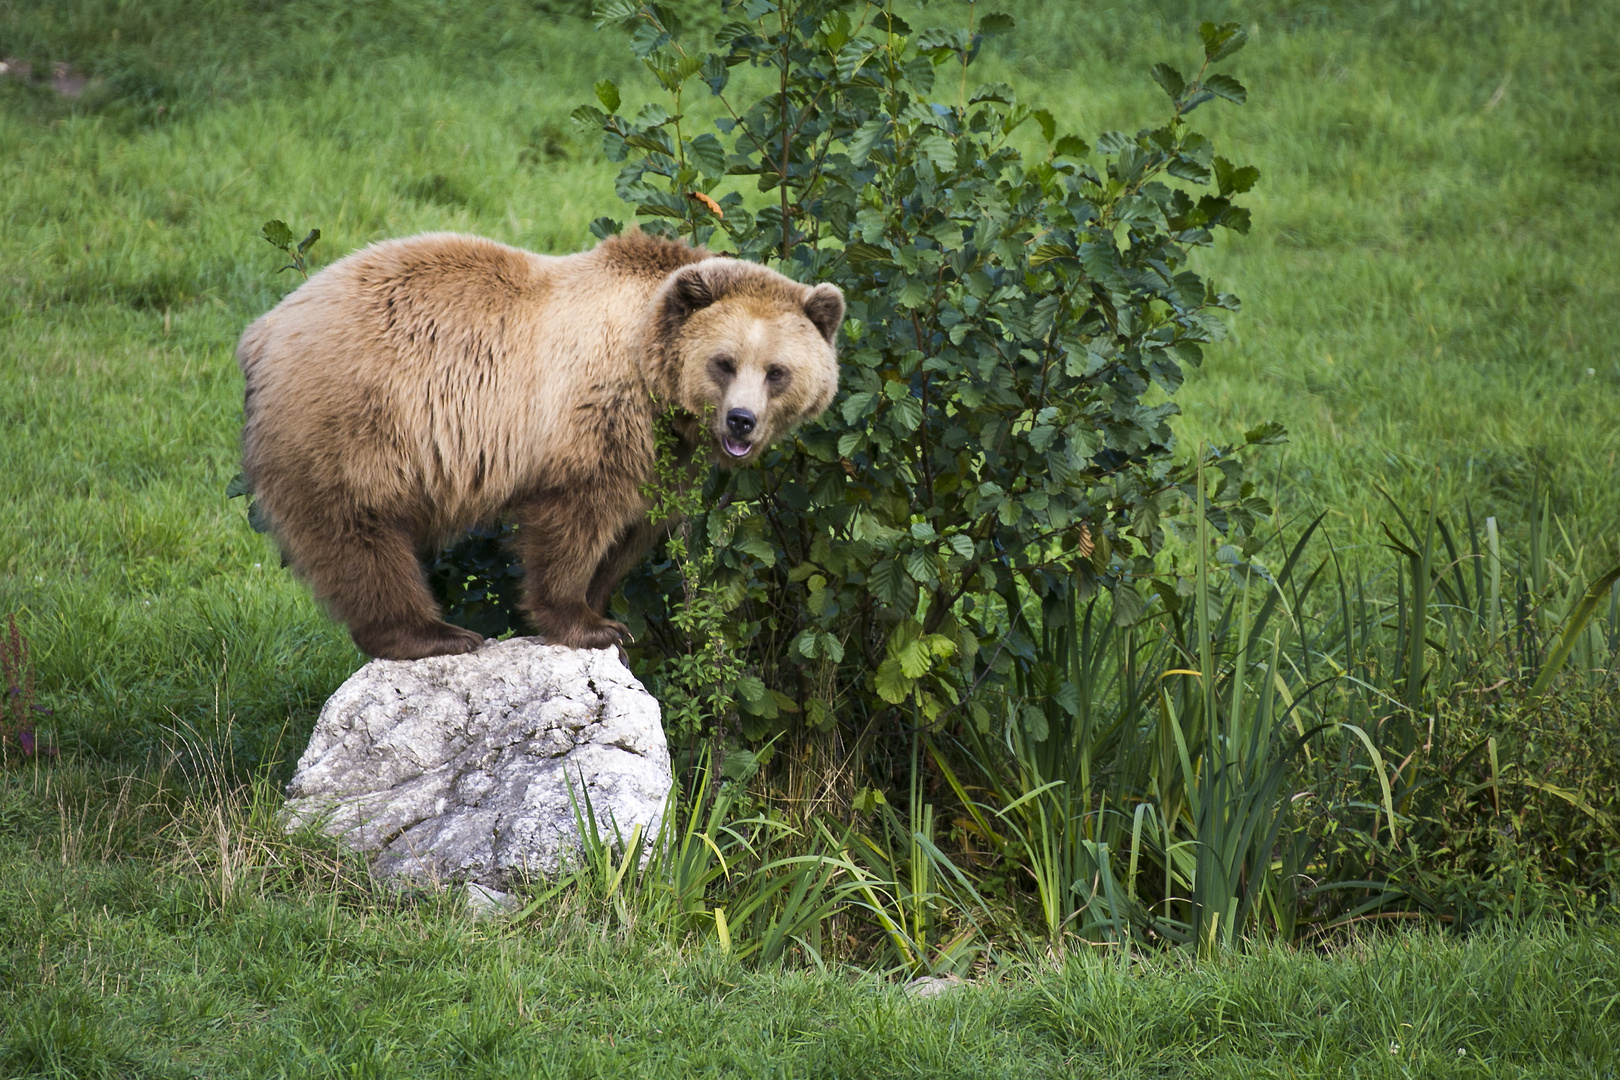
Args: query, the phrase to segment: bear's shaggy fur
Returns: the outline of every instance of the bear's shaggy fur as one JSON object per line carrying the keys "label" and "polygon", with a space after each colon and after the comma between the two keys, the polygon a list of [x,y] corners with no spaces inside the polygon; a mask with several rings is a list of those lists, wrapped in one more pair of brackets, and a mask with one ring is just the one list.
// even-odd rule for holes
{"label": "bear's shaggy fur", "polygon": [[613,647],[628,635],[603,613],[611,592],[657,537],[642,489],[655,476],[655,421],[661,409],[671,413],[686,452],[738,464],[830,403],[837,386],[836,335],[844,314],[843,296],[831,285],[807,287],[761,266],[630,231],[576,256],[546,257],[467,235],[431,234],[372,245],[322,270],[244,332],[236,353],[245,379],[244,471],[290,563],[371,656],[404,659],[469,651],[482,644],[477,634],[446,624],[426,584],[419,555],[472,524],[510,516],[525,569],[523,611],[548,642],[583,648]]}

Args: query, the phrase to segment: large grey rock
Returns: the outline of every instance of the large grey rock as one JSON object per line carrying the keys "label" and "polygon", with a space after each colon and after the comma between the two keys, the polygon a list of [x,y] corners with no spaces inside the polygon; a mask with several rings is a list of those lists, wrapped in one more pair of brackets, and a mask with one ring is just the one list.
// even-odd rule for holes
{"label": "large grey rock", "polygon": [[604,835],[629,834],[636,823],[655,833],[673,779],[658,705],[611,651],[571,649],[516,637],[464,655],[411,661],[372,660],[342,685],[325,705],[288,789],[287,818],[289,829],[315,821],[357,850],[375,854],[377,872],[421,882],[464,880],[500,887],[518,872],[551,874],[580,846],[571,783],[582,814],[588,797]]}

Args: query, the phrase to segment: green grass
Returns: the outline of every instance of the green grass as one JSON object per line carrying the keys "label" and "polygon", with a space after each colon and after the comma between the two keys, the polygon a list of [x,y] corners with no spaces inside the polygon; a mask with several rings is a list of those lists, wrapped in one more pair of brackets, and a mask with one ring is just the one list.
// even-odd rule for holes
{"label": "green grass", "polygon": [[214,827],[220,802],[187,800],[80,768],[0,774],[7,824],[0,855],[0,1075],[76,1077],[285,1076],[827,1077],[1608,1076],[1620,1061],[1620,937],[1613,928],[1477,934],[1466,941],[1422,933],[1379,935],[1323,955],[1264,946],[1196,965],[1147,953],[1121,966],[1114,954],[1077,954],[1064,963],[1006,958],[972,984],[930,1001],[907,996],[895,983],[859,971],[747,969],[712,946],[673,948],[644,926],[615,927],[569,901],[518,924],[472,920],[452,896],[392,894],[315,852],[299,852],[227,798],[224,832]]}
{"label": "green grass", "polygon": [[[548,912],[520,933],[469,923],[448,901],[394,901],[345,876],[326,883],[317,854],[287,855],[305,869],[227,889],[202,845],[213,798],[183,764],[228,759],[234,775],[284,776],[324,698],[361,659],[222,494],[235,466],[241,385],[231,351],[239,330],[297,282],[256,233],[266,217],[323,230],[317,265],[376,238],[457,228],[550,252],[580,249],[597,214],[621,216],[610,163],[565,118],[604,74],[633,102],[653,95],[619,40],[592,32],[575,5],[381,0],[347,5],[23,0],[0,7],[0,55],[69,62],[97,78],[80,101],[0,78],[0,612],[20,612],[59,759],[0,775],[0,1075],[358,1074],[647,1075],[1613,1075],[1620,1018],[1613,930],[1384,938],[1325,957],[1266,949],[1187,970],[1148,956],[1129,973],[1078,958],[1062,969],[1010,959],[985,988],[921,1003],[859,973],[746,971],[715,953],[677,950],[647,932],[607,933],[587,911]],[[1251,103],[1194,114],[1232,158],[1260,165],[1252,235],[1222,243],[1209,268],[1246,306],[1181,396],[1186,442],[1280,418],[1294,442],[1266,463],[1286,511],[1326,509],[1344,544],[1374,543],[1386,488],[1405,506],[1440,503],[1497,517],[1520,547],[1543,494],[1592,568],[1615,553],[1620,519],[1620,255],[1616,255],[1620,10],[1600,3],[1158,3],[1009,4],[1024,28],[985,65],[1084,135],[1145,124],[1160,107],[1146,68],[1160,58],[1190,61],[1200,18],[1241,17],[1255,39],[1236,65]]]}

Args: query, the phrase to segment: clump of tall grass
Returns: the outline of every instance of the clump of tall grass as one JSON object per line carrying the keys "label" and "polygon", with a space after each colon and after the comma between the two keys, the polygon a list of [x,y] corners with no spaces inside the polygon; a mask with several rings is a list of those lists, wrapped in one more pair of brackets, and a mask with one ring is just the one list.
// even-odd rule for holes
{"label": "clump of tall grass", "polygon": [[991,733],[969,728],[933,737],[934,760],[967,815],[966,831],[1018,870],[1040,927],[1054,947],[1069,941],[1167,940],[1208,950],[1258,933],[1298,941],[1364,920],[1425,918],[1465,924],[1485,916],[1584,911],[1611,902],[1620,879],[1620,740],[1603,720],[1620,701],[1620,567],[1591,574],[1584,551],[1568,542],[1554,555],[1552,521],[1543,515],[1524,554],[1505,552],[1493,520],[1452,523],[1431,503],[1424,513],[1394,512],[1384,568],[1336,549],[1318,519],[1299,530],[1274,570],[1200,538],[1190,589],[1160,589],[1140,619],[1114,620],[1107,597],[1042,604],[1040,616],[1013,613],[1040,648],[1001,707],[1007,719]]}

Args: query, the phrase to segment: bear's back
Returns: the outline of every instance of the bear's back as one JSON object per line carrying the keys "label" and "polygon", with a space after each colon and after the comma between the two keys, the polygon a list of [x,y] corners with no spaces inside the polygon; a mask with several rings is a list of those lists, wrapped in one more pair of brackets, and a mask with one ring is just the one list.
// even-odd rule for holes
{"label": "bear's back", "polygon": [[292,478],[304,489],[363,491],[389,504],[423,492],[445,520],[488,515],[522,487],[547,482],[546,473],[592,461],[593,431],[582,428],[639,400],[638,333],[648,300],[671,269],[705,256],[691,248],[635,234],[611,239],[590,252],[560,257],[534,254],[478,237],[438,232],[374,244],[321,270],[244,333],[238,352],[247,388],[244,439],[249,476]]}

